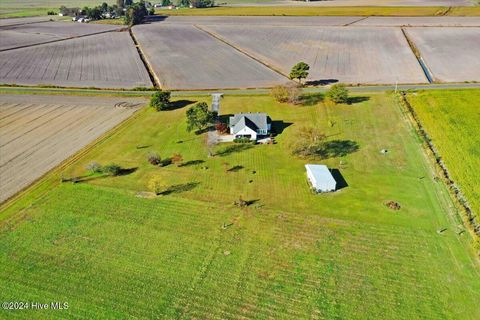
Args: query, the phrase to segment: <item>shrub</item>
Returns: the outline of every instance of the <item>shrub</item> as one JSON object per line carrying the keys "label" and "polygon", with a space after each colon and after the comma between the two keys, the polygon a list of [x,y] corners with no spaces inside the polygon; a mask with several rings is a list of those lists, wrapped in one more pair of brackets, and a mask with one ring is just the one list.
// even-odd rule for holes
{"label": "shrub", "polygon": [[245,200],[240,196],[238,200],[234,201],[234,205],[238,207],[243,208],[249,206],[249,202]]}
{"label": "shrub", "polygon": [[157,195],[159,195],[167,190],[167,187],[164,185],[162,180],[158,177],[154,177],[152,178],[151,178],[148,184],[148,186],[150,190],[151,191]]}
{"label": "shrub", "polygon": [[217,131],[222,134],[227,132],[228,128],[228,126],[224,123],[220,122],[216,122],[215,127],[216,131]]}
{"label": "shrub", "polygon": [[190,2],[193,7],[196,8],[200,8],[213,7],[214,5],[214,0],[191,0]]}
{"label": "shrub", "polygon": [[235,143],[248,143],[252,141],[248,138],[243,137],[241,138],[236,138],[232,141]]}
{"label": "shrub", "polygon": [[170,160],[171,160],[171,163],[179,163],[183,161],[183,159],[182,155],[177,153],[172,156]]}
{"label": "shrub", "polygon": [[277,85],[271,89],[271,96],[278,102],[279,102],[283,103],[288,101],[288,90],[286,86],[284,85]]}
{"label": "shrub", "polygon": [[102,166],[98,163],[94,161],[91,161],[86,167],[86,169],[92,173],[101,173],[102,171]]}
{"label": "shrub", "polygon": [[163,111],[168,109],[170,105],[170,99],[171,93],[168,91],[157,91],[151,96],[150,105],[152,107],[157,111]]}
{"label": "shrub", "polygon": [[348,90],[345,85],[340,83],[341,84],[335,84],[328,90],[326,94],[326,98],[336,104],[343,103],[347,103],[348,101]]}
{"label": "shrub", "polygon": [[116,164],[110,164],[105,166],[104,166],[102,171],[107,174],[114,176],[118,176],[121,172],[122,170],[121,166],[120,166]]}
{"label": "shrub", "polygon": [[147,160],[150,164],[155,165],[156,165],[160,164],[161,160],[161,158],[159,154],[154,152],[151,152],[147,154]]}
{"label": "shrub", "polygon": [[271,94],[274,99],[279,102],[284,103],[289,103],[296,104],[300,102],[300,98],[302,93],[301,88],[297,85],[280,85],[273,87],[271,90]]}

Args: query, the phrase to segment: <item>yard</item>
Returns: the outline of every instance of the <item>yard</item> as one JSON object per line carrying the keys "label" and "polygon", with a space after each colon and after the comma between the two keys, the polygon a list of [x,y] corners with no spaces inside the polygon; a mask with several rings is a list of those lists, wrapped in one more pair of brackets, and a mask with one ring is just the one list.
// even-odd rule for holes
{"label": "yard", "polygon": [[[446,188],[435,179],[413,130],[407,123],[394,97],[384,93],[353,97],[350,105],[326,106],[314,96],[306,106],[295,106],[275,103],[269,96],[227,96],[221,101],[220,114],[226,115],[241,111],[267,112],[274,122],[273,126],[279,134],[275,145],[228,144],[216,146],[214,157],[208,158],[204,135],[186,132],[185,107],[199,101],[209,101],[208,97],[182,97],[171,111],[156,112],[149,108],[139,112],[134,119],[107,137],[67,170],[52,173],[45,184],[38,187],[0,214],[0,297],[2,301],[68,301],[69,309],[65,311],[0,311],[0,317],[44,318],[48,315],[83,318],[144,317],[232,319],[239,317],[289,319],[295,318],[390,319],[479,319],[480,281],[478,265],[470,253],[468,234],[458,235]],[[336,141],[338,157],[316,162],[339,170],[346,181],[342,189],[332,194],[314,195],[309,191],[303,165],[308,162],[291,157],[289,146],[301,126],[316,126],[326,133],[329,141]],[[92,160],[104,164],[116,162],[131,173],[117,177],[88,176],[85,168]],[[161,167],[150,165],[146,159],[147,152],[158,152],[164,159],[176,153],[183,155],[183,163]],[[157,179],[169,187],[168,194],[152,198],[143,198],[152,179]],[[240,196],[253,204],[243,210],[232,205]],[[57,182],[62,177],[79,177],[82,182],[74,184]],[[401,209],[395,212],[384,205],[389,199],[400,203]],[[353,142],[360,148],[350,153],[344,147]]]}
{"label": "yard", "polygon": [[421,92],[409,95],[408,98],[426,131],[447,167],[452,178],[459,186],[466,197],[478,219],[480,211],[480,174],[478,170],[480,166],[480,139],[478,135],[480,120],[480,114],[478,110],[480,98],[480,90],[454,90],[450,91],[443,91]]}

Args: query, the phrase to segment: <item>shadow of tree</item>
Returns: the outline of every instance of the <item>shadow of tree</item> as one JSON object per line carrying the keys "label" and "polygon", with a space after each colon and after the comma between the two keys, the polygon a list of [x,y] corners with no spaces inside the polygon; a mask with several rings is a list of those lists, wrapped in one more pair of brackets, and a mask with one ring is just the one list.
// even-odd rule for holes
{"label": "shadow of tree", "polygon": [[143,23],[145,24],[149,24],[157,22],[161,22],[167,19],[169,17],[167,16],[153,15],[149,15],[145,17]]}
{"label": "shadow of tree", "polygon": [[165,110],[169,110],[169,111],[183,108],[189,105],[197,102],[198,101],[186,100],[178,100],[176,101],[172,101],[169,105]]}
{"label": "shadow of tree", "polygon": [[212,125],[208,126],[202,129],[198,130],[197,129],[194,133],[196,134],[194,135],[200,135],[205,133],[215,128],[213,127],[215,126],[210,126]]}
{"label": "shadow of tree", "polygon": [[244,167],[240,165],[237,165],[227,170],[227,172],[237,172],[242,169],[244,168]]}
{"label": "shadow of tree", "polygon": [[[95,173],[97,174],[92,174],[80,176],[78,176],[70,178],[62,178],[62,182],[84,183],[87,182],[96,180],[105,179],[113,176],[113,175],[105,173]],[[123,176],[131,174],[137,171],[139,167],[133,167],[131,168],[123,168],[114,176]]]}
{"label": "shadow of tree", "polygon": [[178,165],[178,167],[185,167],[192,166],[204,163],[206,161],[202,160],[189,160],[191,161],[184,162]]}
{"label": "shadow of tree", "polygon": [[351,153],[358,151],[359,147],[358,143],[354,141],[350,140],[330,140],[332,141],[318,142],[320,143],[308,144],[302,143],[294,147],[292,151],[293,154],[301,158],[310,159],[326,159],[345,156]]}
{"label": "shadow of tree", "polygon": [[334,83],[336,83],[340,80],[336,79],[321,79],[319,80],[314,80],[306,81],[305,85],[310,86],[317,86],[326,85]]}
{"label": "shadow of tree", "polygon": [[306,106],[310,106],[315,105],[320,102],[324,100],[324,94],[320,93],[311,93],[309,94],[303,94],[300,98],[300,104]]}
{"label": "shadow of tree", "polygon": [[247,206],[253,205],[254,204],[260,201],[260,199],[253,199],[251,200],[246,200]]}
{"label": "shadow of tree", "polygon": [[199,183],[197,182],[192,182],[188,183],[175,185],[170,186],[168,189],[158,194],[163,195],[167,195],[175,193],[180,193],[189,191],[193,189],[199,185]]}
{"label": "shadow of tree", "polygon": [[227,156],[233,153],[239,152],[250,149],[254,146],[251,144],[236,144],[234,145],[230,145],[223,148],[216,152],[216,155],[221,156]]}
{"label": "shadow of tree", "polygon": [[223,115],[218,115],[217,120],[218,121],[222,123],[224,123],[228,125],[229,123],[229,118],[233,116],[233,114],[221,114]]}
{"label": "shadow of tree", "polygon": [[336,182],[336,190],[339,190],[348,187],[348,184],[341,173],[339,169],[338,169],[335,168],[330,170],[332,175],[334,178]]}
{"label": "shadow of tree", "polygon": [[117,176],[123,176],[131,174],[137,171],[138,169],[138,167],[133,167],[131,168],[124,168],[120,169],[119,174],[118,172]]}
{"label": "shadow of tree", "polygon": [[355,96],[353,97],[349,97],[347,102],[348,104],[352,104],[364,102],[369,100],[370,98],[366,96]]}
{"label": "shadow of tree", "polygon": [[330,141],[324,142],[322,147],[324,154],[324,158],[341,157],[357,151],[359,150],[359,146],[357,142],[350,140],[332,140]]}

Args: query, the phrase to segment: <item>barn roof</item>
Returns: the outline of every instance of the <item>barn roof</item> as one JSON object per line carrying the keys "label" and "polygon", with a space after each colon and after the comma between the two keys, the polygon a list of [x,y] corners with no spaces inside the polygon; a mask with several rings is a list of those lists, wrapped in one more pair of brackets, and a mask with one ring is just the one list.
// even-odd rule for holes
{"label": "barn roof", "polygon": [[335,185],[336,181],[330,171],[326,165],[310,164],[306,164],[305,167],[311,174],[315,180],[316,184],[326,184],[330,185],[331,184]]}

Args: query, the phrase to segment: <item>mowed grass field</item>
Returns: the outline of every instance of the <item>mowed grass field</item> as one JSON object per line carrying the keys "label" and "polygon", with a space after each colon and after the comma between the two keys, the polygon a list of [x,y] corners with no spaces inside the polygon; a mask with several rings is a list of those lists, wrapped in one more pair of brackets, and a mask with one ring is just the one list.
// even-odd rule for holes
{"label": "mowed grass field", "polygon": [[438,91],[422,92],[408,95],[408,99],[418,116],[420,120],[447,167],[453,179],[461,188],[477,217],[480,213],[480,173],[478,169],[480,165],[480,139],[478,135],[480,128],[480,115],[479,110],[480,90],[452,90],[450,91]]}
{"label": "mowed grass field", "polygon": [[[216,147],[214,157],[207,157],[206,136],[186,132],[185,107],[158,113],[148,108],[136,114],[135,118],[100,142],[72,166],[51,176],[50,185],[35,189],[0,214],[0,297],[2,301],[68,301],[70,308],[65,311],[0,311],[0,317],[43,318],[50,316],[85,318],[146,317],[219,319],[258,318],[291,319],[295,318],[356,319],[479,319],[480,279],[479,269],[470,252],[468,235],[458,236],[456,232],[457,217],[451,216],[449,196],[443,185],[435,181],[413,130],[406,121],[393,96],[384,94],[355,97],[351,105],[326,106],[321,103],[303,106],[280,105],[267,96],[226,96],[221,103],[221,115],[243,111],[264,111],[270,115],[279,134],[275,145],[221,145]],[[303,166],[307,162],[291,157],[288,145],[295,139],[295,133],[301,126],[316,126],[325,132],[330,140],[353,141],[359,144],[358,152],[320,162],[340,170],[348,186],[332,194],[315,195],[310,193]],[[86,176],[85,166],[93,160],[103,164],[116,162],[134,173],[118,177],[85,177],[83,183],[58,183],[60,177]],[[155,151],[165,158],[175,153],[182,153],[184,166],[155,167],[146,162],[146,153]],[[138,192],[146,191],[152,177],[170,187],[170,194],[148,199],[136,196]],[[176,106],[185,106],[198,101],[207,101],[208,97],[183,97]],[[240,197],[255,202],[246,209],[238,209],[232,203]],[[383,203],[388,200],[398,201],[402,207],[400,211],[391,211]],[[379,152],[384,148],[390,150],[385,156]],[[448,228],[442,234],[436,232],[441,228]]]}

